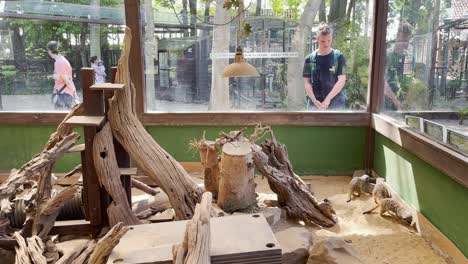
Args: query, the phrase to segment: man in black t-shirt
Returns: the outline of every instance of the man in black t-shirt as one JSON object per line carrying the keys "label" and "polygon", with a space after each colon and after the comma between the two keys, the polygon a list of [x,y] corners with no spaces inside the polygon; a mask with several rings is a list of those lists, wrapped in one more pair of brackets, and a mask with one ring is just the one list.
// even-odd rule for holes
{"label": "man in black t-shirt", "polygon": [[305,90],[307,94],[307,109],[316,108],[320,110],[325,110],[329,109],[336,110],[343,110],[345,106],[345,96],[342,90],[346,81],[346,76],[344,73],[346,62],[344,55],[339,51],[331,48],[332,38],[332,30],[327,24],[321,23],[317,33],[317,40],[319,48],[307,56],[304,63],[303,76],[305,83]]}

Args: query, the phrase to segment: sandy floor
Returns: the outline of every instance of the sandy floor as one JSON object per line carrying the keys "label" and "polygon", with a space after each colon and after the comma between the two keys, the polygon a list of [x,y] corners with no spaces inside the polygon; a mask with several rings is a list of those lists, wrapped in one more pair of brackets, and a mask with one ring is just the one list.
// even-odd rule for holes
{"label": "sandy floor", "polygon": [[[308,227],[314,238],[314,243],[332,236],[345,239],[355,250],[364,263],[374,264],[378,263],[389,264],[429,264],[447,263],[431,249],[428,243],[412,230],[387,217],[383,218],[378,214],[363,215],[362,212],[370,208],[374,205],[373,201],[370,196],[366,196],[356,199],[346,204],[348,184],[350,177],[315,177],[312,179],[306,177],[306,182],[311,184],[316,197],[320,199],[327,198],[331,201],[334,208],[336,210],[339,221],[335,227],[327,229],[320,229],[312,227]],[[268,186],[267,181],[260,177],[256,177],[257,186],[256,191],[260,193],[273,194]],[[81,244],[84,240],[75,239],[64,243],[60,246],[64,251],[68,251]],[[13,257],[10,253],[8,257],[0,249],[0,263],[13,263]],[[194,174],[196,183],[204,182]],[[137,193],[134,200],[141,199],[141,193]]]}
{"label": "sandy floor", "polygon": [[[383,218],[378,214],[363,215],[362,212],[373,207],[374,203],[370,196],[358,198],[349,203],[346,202],[348,186],[351,177],[317,177],[317,179],[305,181],[312,184],[312,188],[316,196],[321,199],[328,198],[331,202],[337,214],[339,221],[335,227],[328,229],[323,229],[309,228],[314,236],[314,243],[332,236],[339,237],[351,241],[350,245],[355,249],[364,263],[407,264],[429,263],[434,264],[446,262],[434,252],[423,238],[416,234],[415,231],[403,226],[391,219]],[[269,192],[269,187],[262,181],[258,181],[257,192]]]}

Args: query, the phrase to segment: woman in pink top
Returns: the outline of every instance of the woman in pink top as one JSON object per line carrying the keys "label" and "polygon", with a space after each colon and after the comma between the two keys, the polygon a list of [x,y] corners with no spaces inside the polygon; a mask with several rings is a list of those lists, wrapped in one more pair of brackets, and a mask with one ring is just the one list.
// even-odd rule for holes
{"label": "woman in pink top", "polygon": [[57,99],[53,101],[55,108],[71,108],[74,98],[77,100],[76,90],[72,78],[72,68],[70,64],[67,59],[58,52],[58,45],[56,41],[51,41],[47,44],[47,48],[49,56],[55,60],[54,67],[54,77],[55,81],[53,94],[57,94]]}

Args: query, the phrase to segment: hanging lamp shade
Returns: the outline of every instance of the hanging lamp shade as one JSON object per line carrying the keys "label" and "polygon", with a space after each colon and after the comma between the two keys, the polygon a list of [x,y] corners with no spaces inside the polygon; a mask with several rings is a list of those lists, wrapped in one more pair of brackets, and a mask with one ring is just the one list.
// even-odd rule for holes
{"label": "hanging lamp shade", "polygon": [[223,72],[223,77],[257,77],[260,75],[259,74],[255,68],[250,64],[244,62],[244,58],[243,55],[242,50],[239,46],[236,50],[235,58],[234,59],[234,63],[231,64],[226,67]]}

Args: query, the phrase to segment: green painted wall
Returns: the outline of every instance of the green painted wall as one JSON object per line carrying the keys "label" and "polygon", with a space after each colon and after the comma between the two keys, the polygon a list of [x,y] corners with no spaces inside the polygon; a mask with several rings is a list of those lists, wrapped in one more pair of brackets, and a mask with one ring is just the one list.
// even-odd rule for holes
{"label": "green painted wall", "polygon": [[[301,175],[351,175],[355,170],[364,168],[365,150],[365,140],[366,132],[365,128],[339,127],[315,127],[293,126],[278,126],[273,128],[276,138],[288,147],[289,157],[293,164],[295,172]],[[190,151],[188,147],[190,140],[202,138],[203,130],[206,130],[206,139],[216,139],[220,131],[227,132],[240,129],[242,127],[215,127],[185,126],[183,127],[152,127],[148,128],[148,132],[155,138],[157,142],[179,161],[199,161],[198,155]],[[251,129],[245,133],[249,134],[253,131]]]}
{"label": "green painted wall", "polygon": [[[297,173],[301,175],[351,175],[354,170],[364,168],[365,146],[365,128],[338,127],[324,127],[282,126],[273,128],[277,139],[287,145],[290,158]],[[6,172],[19,167],[39,152],[46,141],[55,128],[51,126],[0,126],[0,149],[2,153],[0,160],[0,172]],[[158,143],[179,161],[199,161],[198,155],[189,150],[189,144],[190,140],[201,138],[204,129],[207,138],[215,139],[220,131],[229,131],[238,129],[241,127],[220,127],[180,126],[178,127],[149,127],[148,130]],[[55,171],[60,172],[65,172],[71,169],[79,163],[79,154],[67,154],[58,164]]]}
{"label": "green painted wall", "polygon": [[376,172],[383,177],[385,177],[390,186],[407,202],[416,208],[438,228],[443,233],[468,257],[468,189],[459,184],[447,175],[410,153],[380,134],[377,134],[375,142],[374,164]]}
{"label": "green painted wall", "polygon": [[[55,131],[56,127],[54,126],[0,126],[0,172],[8,172],[13,168],[19,168],[42,150],[48,139],[51,133]],[[79,162],[79,153],[72,153],[70,154],[66,154],[56,165],[54,171],[61,172],[65,172],[75,167]],[[76,131],[82,135],[81,129]],[[78,142],[82,144],[82,136]]]}

